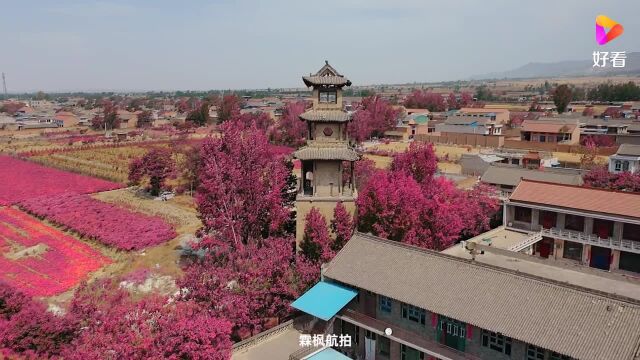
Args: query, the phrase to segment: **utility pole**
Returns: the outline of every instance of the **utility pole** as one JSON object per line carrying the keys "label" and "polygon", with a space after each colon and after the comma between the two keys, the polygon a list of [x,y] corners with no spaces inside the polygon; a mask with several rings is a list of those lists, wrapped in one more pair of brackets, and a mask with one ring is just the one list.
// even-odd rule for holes
{"label": "utility pole", "polygon": [[4,98],[5,100],[8,99],[8,96],[6,84],[5,74],[3,71],[2,75],[3,87]]}

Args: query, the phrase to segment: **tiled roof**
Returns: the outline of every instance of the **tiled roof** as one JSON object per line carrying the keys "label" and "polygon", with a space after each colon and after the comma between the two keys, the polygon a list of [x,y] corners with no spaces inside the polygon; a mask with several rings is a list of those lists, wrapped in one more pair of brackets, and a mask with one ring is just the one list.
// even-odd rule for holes
{"label": "tiled roof", "polygon": [[448,125],[470,125],[476,123],[479,125],[484,125],[488,123],[492,123],[496,122],[489,117],[478,117],[468,116],[455,115],[448,117],[444,123]]}
{"label": "tiled roof", "polygon": [[515,201],[539,204],[565,208],[577,209],[585,211],[615,215],[636,218],[640,218],[640,194],[631,193],[589,188],[576,186],[556,184],[544,182],[528,180],[522,180],[509,198],[510,201]]}
{"label": "tiled roof", "polygon": [[572,132],[578,124],[571,123],[567,123],[559,121],[557,122],[551,122],[540,120],[525,120],[522,124],[522,131],[536,132],[547,133],[559,133],[563,132],[565,133]]}
{"label": "tiled roof", "polygon": [[328,85],[341,86],[351,86],[351,81],[347,79],[342,75],[325,60],[325,65],[315,74],[311,74],[308,76],[303,76],[303,80],[306,86]]}
{"label": "tiled roof", "polygon": [[461,108],[458,112],[465,113],[509,113],[509,110],[504,108]]}
{"label": "tiled roof", "polygon": [[351,85],[351,81],[347,79],[342,76],[303,76],[303,80],[306,86],[322,85],[349,86]]}
{"label": "tiled roof", "polygon": [[544,181],[554,183],[574,185],[582,185],[582,177],[578,174],[561,173],[552,171],[545,171],[521,168],[517,167],[495,166],[489,166],[482,176],[480,181],[490,184],[497,184],[515,186],[519,183],[521,179]]}
{"label": "tiled roof", "polygon": [[599,126],[616,127],[629,126],[632,122],[631,120],[617,119],[613,119],[591,118],[580,119],[581,123],[587,126]]}
{"label": "tiled roof", "polygon": [[618,155],[640,156],[640,145],[630,144],[622,144],[619,148],[616,153]]}
{"label": "tiled roof", "polygon": [[309,110],[299,116],[302,120],[310,121],[329,122],[343,122],[350,121],[351,117],[350,113],[344,111],[338,110]]}
{"label": "tiled roof", "polygon": [[294,157],[301,160],[334,160],[355,161],[359,159],[359,155],[353,149],[345,147],[330,147],[308,146],[300,149],[294,152]]}
{"label": "tiled roof", "polygon": [[625,360],[636,359],[640,338],[640,302],[509,270],[413,247],[367,235],[356,234],[351,239],[329,264],[323,274],[328,278],[401,301],[485,329],[528,343],[579,359],[588,360],[614,359]]}

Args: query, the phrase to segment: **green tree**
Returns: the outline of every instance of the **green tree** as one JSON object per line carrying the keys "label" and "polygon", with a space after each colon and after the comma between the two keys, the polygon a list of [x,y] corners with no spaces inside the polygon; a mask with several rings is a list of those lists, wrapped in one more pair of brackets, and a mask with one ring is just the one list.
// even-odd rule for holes
{"label": "green tree", "polygon": [[563,84],[556,87],[553,93],[553,101],[556,106],[558,113],[562,113],[566,111],[567,106],[568,106],[572,99],[572,92],[568,85]]}
{"label": "green tree", "polygon": [[206,125],[210,118],[209,115],[209,108],[210,106],[208,102],[204,101],[200,106],[200,107],[190,112],[185,120],[190,121],[199,126],[203,126]]}
{"label": "green tree", "polygon": [[476,87],[475,98],[480,101],[489,101],[493,99],[493,95],[490,90],[485,84]]}

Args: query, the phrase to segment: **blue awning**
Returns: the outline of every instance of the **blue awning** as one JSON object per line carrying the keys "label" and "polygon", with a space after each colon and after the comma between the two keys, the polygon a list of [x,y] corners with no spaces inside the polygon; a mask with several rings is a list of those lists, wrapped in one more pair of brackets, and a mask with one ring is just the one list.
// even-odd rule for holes
{"label": "blue awning", "polygon": [[323,281],[321,281],[292,303],[291,306],[323,320],[328,321],[354,298],[358,293],[356,290],[343,286]]}
{"label": "blue awning", "polygon": [[312,354],[304,359],[307,360],[350,360],[352,359],[335,350],[331,348],[326,348],[318,352]]}

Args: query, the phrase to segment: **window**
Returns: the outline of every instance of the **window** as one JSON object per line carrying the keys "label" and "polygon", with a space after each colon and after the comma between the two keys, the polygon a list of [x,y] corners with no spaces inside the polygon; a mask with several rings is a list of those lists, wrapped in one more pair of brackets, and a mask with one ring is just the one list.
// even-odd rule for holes
{"label": "window", "polygon": [[403,344],[401,346],[401,360],[424,360],[424,354],[421,352],[417,350]]}
{"label": "window", "polygon": [[640,254],[632,253],[624,251],[620,251],[619,269],[636,273],[640,273]]}
{"label": "window", "polygon": [[409,320],[425,325],[426,321],[426,310],[407,304],[402,304],[402,317]]}
{"label": "window", "polygon": [[482,346],[507,355],[511,355],[511,338],[502,335],[497,333],[488,331],[486,330],[482,330]]}
{"label": "window", "polygon": [[359,344],[359,332],[360,328],[357,326],[343,320],[342,323],[341,334],[349,334],[351,337],[353,345],[354,344]]}
{"label": "window", "polygon": [[514,217],[516,221],[518,221],[530,223],[531,221],[531,212],[532,212],[530,208],[526,208],[517,206],[515,208],[515,215]]}
{"label": "window", "polygon": [[584,217],[576,215],[567,214],[565,217],[565,229],[577,231],[582,232],[584,231]]}
{"label": "window", "polygon": [[556,212],[548,211],[540,211],[539,218],[539,224],[543,227],[548,229],[551,228],[556,227],[557,214]]}
{"label": "window", "polygon": [[592,233],[597,235],[601,238],[606,239],[613,235],[613,222],[609,220],[598,219],[594,219],[593,224],[593,229]]}
{"label": "window", "polygon": [[527,360],[545,360],[545,349],[528,344],[527,346],[526,359]]}
{"label": "window", "polygon": [[582,259],[583,249],[583,244],[570,241],[564,241],[564,245],[563,258],[579,261],[583,260]]}
{"label": "window", "polygon": [[544,135],[540,135],[539,138],[539,142],[546,142],[546,136]]}
{"label": "window", "polygon": [[382,336],[378,336],[378,341],[377,339],[378,347],[378,353],[385,356],[390,356],[390,339],[386,337]]}
{"label": "window", "polygon": [[573,360],[570,356],[564,355],[559,354],[555,352],[551,352],[549,358],[549,360]]}
{"label": "window", "polygon": [[622,170],[625,171],[629,171],[629,161],[623,161],[622,166]]}
{"label": "window", "polygon": [[623,223],[623,239],[631,240],[640,241],[640,225],[632,224],[625,223],[624,225]]}
{"label": "window", "polygon": [[622,161],[618,160],[616,160],[615,163],[614,168],[615,166],[615,171],[619,172],[620,171],[622,170]]}
{"label": "window", "polygon": [[319,102],[322,103],[336,103],[337,101],[337,94],[336,90],[320,90],[319,95]]}
{"label": "window", "polygon": [[390,313],[391,313],[392,309],[392,301],[390,298],[383,296],[379,295],[379,307],[381,312]]}
{"label": "window", "polygon": [[439,318],[439,329],[445,332],[450,335],[457,336],[462,337],[460,338],[465,338],[466,330],[466,323],[462,322],[440,315]]}

